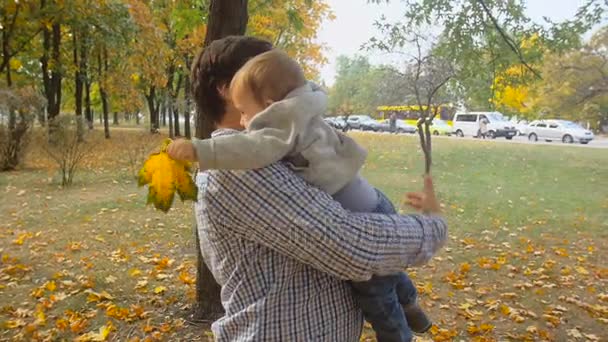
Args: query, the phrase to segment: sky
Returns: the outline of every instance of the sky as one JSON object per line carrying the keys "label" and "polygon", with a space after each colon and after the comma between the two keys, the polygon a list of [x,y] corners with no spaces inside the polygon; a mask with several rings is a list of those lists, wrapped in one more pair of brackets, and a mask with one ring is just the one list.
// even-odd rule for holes
{"label": "sky", "polygon": [[[378,33],[372,24],[383,14],[390,20],[397,20],[403,12],[403,4],[398,0],[393,0],[388,4],[379,5],[368,4],[367,0],[327,0],[337,18],[333,21],[324,23],[317,37],[318,42],[326,44],[330,48],[326,53],[329,63],[321,69],[321,77],[327,85],[332,85],[335,77],[335,66],[336,58],[340,55],[352,56],[357,53],[368,55],[374,63],[386,62],[386,56],[360,51],[360,46],[370,38]],[[560,21],[571,18],[584,0],[527,0],[527,15],[537,23],[542,23],[545,15],[555,21]]]}

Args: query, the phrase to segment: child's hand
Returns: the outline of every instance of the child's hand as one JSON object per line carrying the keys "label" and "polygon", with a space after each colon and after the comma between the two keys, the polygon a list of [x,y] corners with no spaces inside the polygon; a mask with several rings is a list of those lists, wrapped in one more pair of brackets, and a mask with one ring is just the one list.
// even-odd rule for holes
{"label": "child's hand", "polygon": [[435,195],[435,193],[432,178],[430,175],[426,175],[424,179],[424,186],[422,192],[411,192],[406,194],[407,199],[406,203],[412,207],[425,213],[430,214],[441,214],[441,207]]}
{"label": "child's hand", "polygon": [[172,141],[167,148],[167,152],[169,156],[173,159],[178,160],[184,160],[192,162],[197,162],[197,157],[196,152],[194,146],[191,141],[183,139]]}

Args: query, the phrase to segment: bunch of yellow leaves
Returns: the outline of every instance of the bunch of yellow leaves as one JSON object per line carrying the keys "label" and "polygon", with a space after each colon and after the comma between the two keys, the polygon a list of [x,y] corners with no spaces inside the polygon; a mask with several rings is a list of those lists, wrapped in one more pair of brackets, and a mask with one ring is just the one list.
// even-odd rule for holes
{"label": "bunch of yellow leaves", "polygon": [[171,208],[176,191],[182,201],[189,200],[196,201],[198,190],[191,176],[191,163],[184,161],[178,161],[170,158],[166,150],[171,141],[170,139],[164,140],[159,153],[151,154],[138,173],[138,186],[148,185],[148,191],[147,204],[153,203],[155,208],[166,212]]}

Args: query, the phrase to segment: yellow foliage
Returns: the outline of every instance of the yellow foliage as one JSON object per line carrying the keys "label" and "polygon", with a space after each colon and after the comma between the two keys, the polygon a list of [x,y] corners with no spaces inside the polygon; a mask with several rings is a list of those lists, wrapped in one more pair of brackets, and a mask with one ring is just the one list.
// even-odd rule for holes
{"label": "yellow foliage", "polygon": [[109,334],[114,328],[111,322],[108,322],[105,326],[100,327],[98,331],[92,331],[80,336],[75,339],[75,341],[82,342],[93,342],[106,341]]}
{"label": "yellow foliage", "polygon": [[248,34],[266,39],[285,51],[302,65],[307,78],[313,78],[318,75],[318,68],[327,62],[324,54],[325,46],[316,43],[317,33],[324,20],[331,20],[335,18],[326,0],[310,2],[306,0],[252,0],[250,4],[250,18],[248,24]]}
{"label": "yellow foliage", "polygon": [[192,178],[190,170],[190,163],[171,159],[166,152],[166,148],[170,142],[168,138],[162,145],[161,152],[150,155],[139,172],[138,181],[139,186],[148,185],[148,193],[147,204],[154,204],[155,208],[166,212],[171,208],[174,197],[176,191],[182,201],[189,200],[196,201],[197,197],[197,188]]}

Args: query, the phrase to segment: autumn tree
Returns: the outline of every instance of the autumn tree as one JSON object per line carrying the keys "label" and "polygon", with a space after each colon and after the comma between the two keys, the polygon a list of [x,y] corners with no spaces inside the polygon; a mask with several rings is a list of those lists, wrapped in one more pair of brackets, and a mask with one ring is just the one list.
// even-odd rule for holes
{"label": "autumn tree", "polygon": [[316,41],[317,33],[322,23],[327,20],[333,20],[334,16],[326,0],[252,0],[249,5],[249,14],[250,18],[247,29],[247,34],[265,39],[273,43],[273,45],[285,51],[301,65],[308,79],[317,79],[319,67],[324,65],[327,61],[323,53],[326,47]]}
{"label": "autumn tree", "polygon": [[[525,4],[524,0],[510,1],[501,1],[479,0],[472,1],[452,0],[402,0],[404,11],[402,20],[391,22],[385,18],[380,18],[376,24],[380,28],[397,33],[423,25],[443,27],[436,49],[438,54],[450,59],[458,66],[458,73],[450,82],[450,90],[455,92],[470,109],[493,109],[494,103],[490,101],[493,97],[493,86],[496,76],[518,63],[538,79],[541,73],[533,64],[539,65],[539,60],[534,58],[543,56],[526,56],[520,47],[522,41],[536,34],[541,42],[550,49],[561,50],[580,45],[580,36],[600,21],[608,6],[601,0],[586,0],[572,19],[557,23],[548,21],[543,24],[533,22],[525,13]],[[371,0],[376,4],[387,0]]]}
{"label": "autumn tree", "polygon": [[553,53],[547,57],[541,68],[543,79],[531,88],[531,104],[538,113],[575,121],[588,121],[596,128],[608,125],[608,27],[604,27],[595,33],[589,42],[580,49],[574,49],[561,54]]}
{"label": "autumn tree", "polygon": [[131,45],[131,52],[129,60],[135,67],[136,72],[131,76],[143,93],[148,106],[149,116],[150,131],[154,132],[158,131],[160,124],[159,118],[162,89],[167,85],[167,77],[166,68],[170,55],[169,49],[165,43],[164,36],[167,28],[159,24],[158,19],[154,17],[152,10],[146,2],[139,0],[129,0],[129,12],[136,26],[136,35]]}

